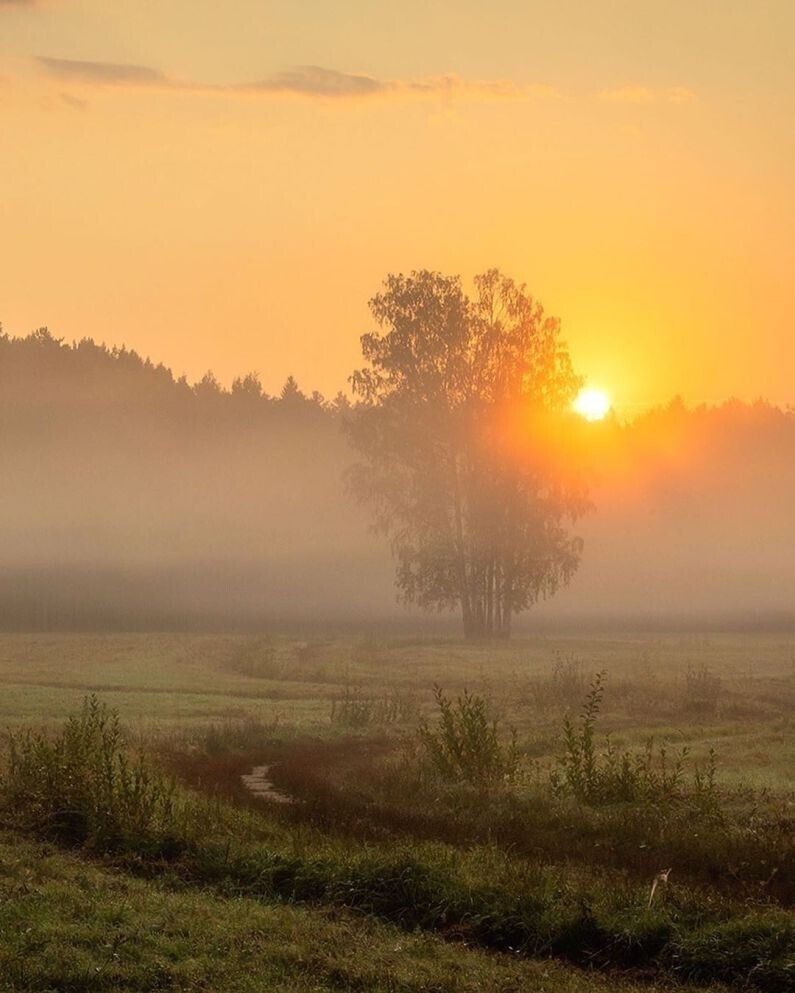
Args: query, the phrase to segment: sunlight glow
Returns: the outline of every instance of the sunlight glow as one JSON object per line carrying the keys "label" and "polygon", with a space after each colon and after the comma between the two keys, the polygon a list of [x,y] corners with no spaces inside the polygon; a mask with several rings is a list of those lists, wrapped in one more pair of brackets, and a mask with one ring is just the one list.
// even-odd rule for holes
{"label": "sunlight glow", "polygon": [[589,421],[594,421],[603,419],[609,411],[611,406],[609,397],[604,391],[596,388],[588,387],[581,390],[574,402],[573,407],[576,412]]}

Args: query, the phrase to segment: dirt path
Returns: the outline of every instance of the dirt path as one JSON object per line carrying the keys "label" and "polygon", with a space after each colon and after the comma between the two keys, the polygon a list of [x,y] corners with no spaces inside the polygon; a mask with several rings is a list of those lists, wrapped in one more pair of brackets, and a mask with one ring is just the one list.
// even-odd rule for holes
{"label": "dirt path", "polygon": [[[368,800],[352,787],[376,760],[393,749],[394,743],[382,740],[347,739],[339,741],[307,739],[299,741],[276,742],[239,752],[227,752],[220,755],[174,750],[164,754],[165,765],[186,784],[205,793],[225,796],[239,804],[261,806],[265,801],[286,809],[320,811],[335,817],[341,816],[340,807],[350,806],[356,817],[360,817],[359,805],[368,806]],[[343,782],[347,782],[348,789],[339,790]]]}
{"label": "dirt path", "polygon": [[269,777],[270,765],[265,764],[254,766],[250,773],[241,775],[240,779],[244,787],[256,798],[269,802],[284,804],[289,804],[294,802],[292,797],[276,788]]}

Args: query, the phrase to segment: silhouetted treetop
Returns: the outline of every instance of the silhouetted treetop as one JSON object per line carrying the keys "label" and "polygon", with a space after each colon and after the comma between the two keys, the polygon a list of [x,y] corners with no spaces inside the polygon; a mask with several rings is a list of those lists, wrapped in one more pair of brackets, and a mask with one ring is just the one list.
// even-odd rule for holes
{"label": "silhouetted treetop", "polygon": [[222,386],[210,370],[192,386],[184,375],[176,379],[171,370],[123,346],[109,347],[86,338],[71,344],[53,336],[45,327],[25,337],[11,337],[0,330],[0,404],[17,417],[24,411],[58,410],[61,418],[84,417],[90,409],[102,410],[112,418],[114,410],[131,420],[171,422],[191,428],[204,421],[217,427],[249,426],[254,421],[284,423],[284,417],[302,417],[308,412],[333,418],[339,410],[339,405],[330,404],[316,391],[309,397],[302,393],[293,377],[289,378],[278,398],[265,394],[258,376],[252,373],[236,378],[229,390]]}
{"label": "silhouetted treetop", "polygon": [[396,581],[401,599],[434,610],[460,608],[466,636],[509,636],[512,616],[567,583],[577,567],[582,543],[566,529],[587,507],[583,484],[548,457],[548,447],[524,444],[524,436],[542,437],[536,422],[543,415],[546,434],[551,417],[567,413],[581,380],[574,374],[557,319],[548,317],[524,287],[493,269],[475,278],[473,296],[465,295],[459,278],[425,270],[386,277],[382,290],[370,302],[378,328],[360,339],[365,366],[352,374],[353,390],[364,401],[347,422],[352,442],[363,458],[349,475],[354,493],[374,507],[376,528],[389,535],[396,560]]}

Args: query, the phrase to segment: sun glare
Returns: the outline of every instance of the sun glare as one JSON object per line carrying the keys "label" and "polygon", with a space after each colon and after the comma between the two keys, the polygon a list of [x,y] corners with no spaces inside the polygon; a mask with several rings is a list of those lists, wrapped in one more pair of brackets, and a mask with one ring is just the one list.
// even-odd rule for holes
{"label": "sun glare", "polygon": [[611,405],[608,395],[602,390],[589,387],[581,390],[573,404],[574,410],[588,421],[594,421],[603,419],[609,411]]}

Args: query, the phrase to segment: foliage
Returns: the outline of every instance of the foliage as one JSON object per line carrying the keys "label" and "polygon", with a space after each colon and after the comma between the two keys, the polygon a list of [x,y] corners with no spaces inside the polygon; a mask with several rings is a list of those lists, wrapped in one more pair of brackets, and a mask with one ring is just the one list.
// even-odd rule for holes
{"label": "foliage", "polygon": [[[577,723],[566,717],[563,726],[564,752],[557,767],[551,774],[551,785],[556,794],[568,792],[580,802],[591,804],[626,802],[662,803],[683,797],[685,788],[685,764],[690,750],[685,746],[670,760],[665,744],[656,747],[652,738],[648,739],[644,750],[639,753],[618,749],[607,736],[602,752],[596,748],[596,726],[604,694],[604,672],[598,672],[595,677],[585,698]],[[711,748],[705,769],[696,769],[692,779],[692,792],[702,800],[713,799],[715,792],[716,754]]]}
{"label": "foliage", "polygon": [[424,720],[417,729],[424,762],[433,773],[445,782],[465,782],[482,786],[489,786],[509,780],[516,775],[518,764],[516,733],[512,730],[509,744],[503,744],[497,719],[490,719],[487,699],[466,690],[453,703],[437,685],[434,692],[438,721],[433,729]]}
{"label": "foliage", "polygon": [[370,305],[379,330],[361,337],[365,367],[352,374],[353,391],[363,400],[347,421],[349,436],[363,459],[348,475],[352,491],[374,507],[376,528],[390,536],[397,565],[397,588],[403,600],[433,610],[460,608],[466,637],[509,636],[512,616],[567,583],[577,567],[582,543],[566,529],[588,507],[581,478],[561,458],[558,449],[567,408],[579,384],[559,332],[559,324],[519,285],[493,269],[475,278],[475,297],[465,295],[459,278],[426,271],[389,277]]}
{"label": "foliage", "polygon": [[[465,940],[466,946],[510,953],[513,957],[553,957],[599,969],[644,968],[655,974],[704,982],[722,980],[772,993],[789,990],[795,941],[791,915],[778,908],[719,902],[685,888],[648,910],[648,884],[630,886],[611,875],[570,875],[563,869],[520,860],[481,845],[461,854],[444,846],[411,841],[385,844],[351,845],[304,832],[283,837],[271,832],[265,844],[255,840],[244,843],[215,832],[202,836],[169,864],[149,862],[147,872],[163,873],[185,885],[291,903],[348,908],[396,924],[410,932],[438,933]],[[716,957],[711,942],[720,935],[724,953]],[[130,866],[140,868],[138,851],[130,851]],[[728,934],[736,941],[737,955],[726,944]]]}
{"label": "foliage", "polygon": [[130,758],[125,746],[117,712],[109,710],[92,695],[85,699],[81,713],[67,720],[59,734],[51,739],[41,732],[23,731],[10,736],[7,766],[0,785],[3,810],[12,823],[29,828],[37,833],[74,843],[86,843],[99,848],[112,848],[126,838],[144,836],[161,827],[173,828],[178,816],[173,786],[164,779],[143,756]]}
{"label": "foliage", "polygon": [[104,403],[110,407],[123,403],[142,407],[155,401],[167,417],[180,407],[187,411],[248,416],[281,410],[288,414],[328,412],[336,413],[347,407],[343,397],[328,402],[315,391],[309,398],[300,390],[294,378],[289,376],[277,398],[266,394],[256,372],[235,378],[230,389],[224,389],[211,371],[191,386],[184,377],[177,378],[162,363],[157,364],[124,346],[110,348],[87,337],[71,344],[51,334],[47,328],[40,328],[26,337],[11,337],[0,330],[0,390],[5,400],[55,399],[66,405],[71,397],[75,407]]}
{"label": "foliage", "polygon": [[436,839],[464,847],[477,843],[493,843],[516,857],[544,858],[582,870],[603,867],[626,878],[649,882],[661,867],[675,866],[677,885],[686,882],[710,887],[710,891],[752,900],[763,896],[790,906],[795,900],[795,856],[792,812],[786,800],[758,796],[750,807],[743,796],[717,795],[709,802],[697,794],[667,804],[650,800],[594,805],[580,803],[569,794],[550,791],[548,780],[541,776],[537,782],[519,776],[508,788],[484,791],[464,783],[443,784],[419,774],[409,755],[405,760],[368,770],[357,767],[349,782],[343,780],[340,789],[321,791],[330,778],[326,767],[316,776],[310,768],[303,782],[291,779],[292,791],[301,798],[306,819],[366,838],[381,838],[386,834]]}

